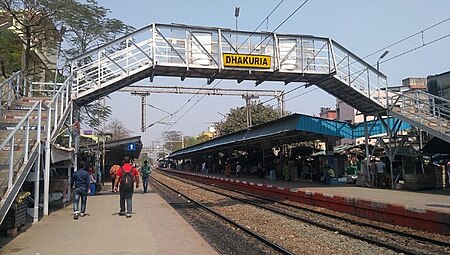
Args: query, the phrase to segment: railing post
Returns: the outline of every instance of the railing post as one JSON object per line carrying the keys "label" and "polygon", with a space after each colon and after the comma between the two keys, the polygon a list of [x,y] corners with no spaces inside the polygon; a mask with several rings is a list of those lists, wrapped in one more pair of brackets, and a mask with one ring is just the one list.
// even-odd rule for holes
{"label": "railing post", "polygon": [[11,107],[12,98],[13,86],[11,83],[11,82],[12,81],[8,82],[8,90],[7,103],[7,107]]}
{"label": "railing post", "polygon": [[3,89],[4,88],[0,87],[0,114],[2,114],[3,108],[2,110],[3,100]]}
{"label": "railing post", "polygon": [[303,39],[301,36],[300,41],[301,47],[300,45],[301,54],[300,59],[301,57],[301,71],[302,69],[301,73],[304,73],[304,65],[305,57],[303,45],[304,43],[303,44]]}
{"label": "railing post", "polygon": [[127,48],[126,53],[126,71],[127,71],[126,75],[129,76],[129,50],[130,52],[129,45],[129,38],[126,38],[126,50]]}
{"label": "railing post", "polygon": [[100,49],[98,52],[97,60],[98,58],[97,62],[98,60],[97,73],[98,78],[97,81],[97,88],[99,88],[101,84],[101,55],[102,51]]}
{"label": "railing post", "polygon": [[10,148],[9,161],[9,165],[8,182],[8,188],[9,190],[12,186],[13,182],[13,178],[14,172],[13,174],[14,162],[14,146],[15,146],[14,142],[15,136],[13,135],[10,141]]}
{"label": "railing post", "polygon": [[59,115],[58,113],[59,111],[58,96],[53,103],[55,108],[54,111],[54,122],[53,120],[54,124],[53,124],[54,126],[52,127],[57,127],[58,115]]}
{"label": "railing post", "polygon": [[[153,27],[152,36],[152,51],[153,67],[157,66],[156,65],[156,38],[157,34],[156,29],[156,25],[154,22],[152,26]],[[185,42],[188,43],[189,43],[189,41]]]}
{"label": "railing post", "polygon": [[433,115],[436,115],[436,108],[435,99],[436,98],[432,97],[432,103]]}
{"label": "railing post", "polygon": [[[222,41],[222,30],[220,29],[218,29],[218,52],[219,56],[218,60],[219,64],[219,72],[221,72],[223,65],[223,60],[222,56],[223,56],[222,52],[223,48]],[[185,55],[187,67],[189,68],[189,64],[190,60],[189,55],[190,55],[188,51],[187,50],[187,45],[189,44],[186,44],[186,57]]]}
{"label": "railing post", "polygon": [[24,159],[24,163],[28,162],[29,146],[29,141],[30,123],[30,117],[28,117],[27,120],[26,128],[25,133],[25,144]]}
{"label": "railing post", "polygon": [[44,206],[44,216],[48,216],[49,202],[49,198],[50,166],[50,159],[51,155],[50,151],[51,129],[51,110],[52,106],[51,105],[48,107],[47,120],[47,127],[46,134],[47,132],[46,143],[45,159],[44,178],[44,202],[43,200]]}
{"label": "railing post", "polygon": [[370,76],[368,67],[367,69],[367,79],[368,93],[368,98],[371,99],[370,82],[369,78]]}
{"label": "railing post", "polygon": [[35,177],[34,198],[34,206],[33,223],[34,223],[38,222],[39,216],[39,203],[40,191],[39,186],[40,180],[41,160],[42,156],[41,139],[41,127],[42,123],[41,119],[42,115],[42,100],[39,104],[38,109],[38,124],[37,133],[38,151],[38,155],[37,160],[35,163]]}
{"label": "railing post", "polygon": [[[280,53],[279,39],[276,33],[273,34],[274,48],[273,50],[274,58],[276,61],[276,69],[280,70],[281,69],[281,65],[280,60],[281,62]],[[304,73],[303,69],[302,72],[303,73]]]}
{"label": "railing post", "polygon": [[351,85],[351,70],[350,61],[350,57],[351,56],[347,55],[347,61],[348,81],[349,87],[353,87]]}

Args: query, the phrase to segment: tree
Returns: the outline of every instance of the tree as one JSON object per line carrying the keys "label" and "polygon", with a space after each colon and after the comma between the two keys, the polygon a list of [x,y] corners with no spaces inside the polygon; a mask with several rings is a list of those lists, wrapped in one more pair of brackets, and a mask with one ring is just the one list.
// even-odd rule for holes
{"label": "tree", "polygon": [[[242,130],[247,128],[247,111],[245,107],[238,107],[230,110],[229,114],[228,112],[225,120],[218,122],[214,123],[214,126],[218,135],[220,136],[232,133],[237,131]],[[252,105],[252,124],[257,125],[265,123],[279,118],[279,111],[270,106],[266,106],[260,103]]]}
{"label": "tree", "polygon": [[19,37],[10,30],[4,30],[0,32],[0,75],[6,78],[15,72],[21,70],[21,57],[23,46],[22,48],[22,43]]}
{"label": "tree", "polygon": [[102,126],[107,120],[111,114],[111,108],[112,107],[103,105],[100,100],[91,103],[81,108],[80,121],[85,123],[92,128],[97,131],[99,131]]}
{"label": "tree", "polygon": [[167,131],[169,132],[165,132],[164,135],[166,141],[163,146],[164,146],[164,148],[171,152],[178,150],[182,148],[182,142],[183,136],[181,132],[179,131]]}
{"label": "tree", "polygon": [[126,127],[124,125],[121,121],[117,119],[113,119],[106,127],[107,131],[111,132],[115,140],[129,137],[132,133],[132,131]]}
{"label": "tree", "polygon": [[59,36],[54,24],[53,19],[58,11],[62,11],[63,1],[57,0],[0,0],[0,12],[12,19],[12,25],[24,44],[24,62],[22,67],[25,74],[27,75],[38,71],[33,69],[30,62],[32,49],[37,48],[43,50],[52,51],[59,40]]}
{"label": "tree", "polygon": [[69,9],[74,10],[67,13],[58,13],[58,20],[65,26],[66,30],[64,38],[71,47],[63,50],[67,57],[71,58],[81,54],[93,48],[115,39],[116,37],[127,33],[135,29],[133,27],[125,24],[121,21],[117,19],[112,19],[107,17],[111,10],[98,5],[97,0],[87,0],[86,3],[82,3],[75,1],[70,1],[69,5]]}
{"label": "tree", "polygon": [[[104,7],[98,5],[97,0],[76,1],[78,0],[0,0],[0,13],[6,13],[0,17],[0,22],[4,19],[13,25],[17,33],[25,45],[24,50],[24,62],[22,68],[26,76],[31,74],[30,57],[32,49],[49,50],[53,54],[59,56],[59,50],[60,44],[63,37],[67,43],[63,45],[70,47],[62,49],[63,55],[67,60],[91,49],[114,39],[118,36],[126,33],[130,31],[134,28],[125,24],[120,20],[108,18],[110,10]],[[86,106],[81,109],[81,119],[85,121],[91,128],[98,130],[103,122],[108,118],[111,112],[109,108],[102,106],[100,102],[96,101]],[[0,51],[0,63],[2,67],[7,64],[7,56]],[[8,68],[6,68],[4,73],[8,73]],[[61,35],[59,32],[57,27],[60,27]],[[7,15],[7,19],[3,17]]]}
{"label": "tree", "polygon": [[[91,49],[114,39],[118,36],[126,33],[134,29],[133,27],[125,24],[121,21],[116,19],[111,19],[107,17],[110,12],[106,7],[99,6],[96,0],[87,0],[85,4],[71,0],[66,0],[66,7],[69,11],[64,13],[60,12],[56,15],[57,20],[65,27],[64,39],[67,41],[70,48],[62,49],[66,58],[73,58]],[[82,118],[86,120],[93,129],[99,129],[101,125],[110,115],[110,108],[102,106],[99,101],[95,101],[82,108]],[[131,132],[125,132],[127,137]]]}
{"label": "tree", "polygon": [[185,147],[189,147],[197,144],[205,142],[211,139],[209,136],[204,133],[198,136],[190,137],[185,137],[184,140]]}

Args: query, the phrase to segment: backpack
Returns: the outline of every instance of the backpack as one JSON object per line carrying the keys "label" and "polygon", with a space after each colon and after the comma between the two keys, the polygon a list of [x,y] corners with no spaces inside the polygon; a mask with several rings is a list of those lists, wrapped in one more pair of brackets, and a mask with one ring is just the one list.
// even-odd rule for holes
{"label": "backpack", "polygon": [[132,175],[132,173],[133,169],[132,169],[128,172],[126,172],[121,166],[121,170],[123,174],[120,181],[120,188],[124,191],[132,191],[133,189],[134,183],[134,179]]}

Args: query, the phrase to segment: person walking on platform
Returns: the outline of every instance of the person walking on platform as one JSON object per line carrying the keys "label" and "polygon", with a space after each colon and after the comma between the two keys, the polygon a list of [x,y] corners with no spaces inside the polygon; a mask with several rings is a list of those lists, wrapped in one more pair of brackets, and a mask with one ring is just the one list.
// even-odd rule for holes
{"label": "person walking on platform", "polygon": [[114,191],[114,184],[116,176],[117,173],[120,168],[120,165],[117,163],[116,163],[112,166],[111,166],[110,170],[111,186],[113,193]]}
{"label": "person walking on platform", "polygon": [[447,178],[448,182],[447,182],[450,186],[450,160],[447,164],[447,177],[448,179]]}
{"label": "person walking on platform", "polygon": [[[90,191],[89,184],[90,186],[90,176],[87,170],[89,166],[85,163],[83,161],[80,165],[80,169],[74,172],[72,176],[71,187],[74,187],[73,193],[74,195],[73,209],[74,215],[74,219],[78,220],[79,216],[84,217],[86,209],[87,200],[87,196]],[[81,199],[81,214],[79,208],[79,203]]]}
{"label": "person walking on platform", "polygon": [[239,162],[237,162],[236,165],[236,175],[239,179],[241,171],[241,166]]}
{"label": "person walking on platform", "polygon": [[385,169],[386,167],[384,162],[379,159],[381,158],[376,158],[375,160],[376,170],[377,168],[376,183],[376,187],[380,188],[384,188],[385,186]]}
{"label": "person walking on platform", "polygon": [[141,173],[143,185],[144,193],[147,193],[148,184],[149,176],[151,172],[150,165],[149,167],[148,162],[149,161],[145,160],[140,172]]}
{"label": "person walking on platform", "polygon": [[225,166],[225,175],[226,177],[230,177],[231,171],[231,165],[228,161]]}
{"label": "person walking on platform", "polygon": [[119,184],[120,183],[119,191],[120,199],[120,208],[119,215],[121,216],[125,215],[125,202],[126,204],[126,217],[130,218],[132,214],[132,197],[134,189],[134,183],[138,189],[139,185],[139,174],[136,168],[133,167],[130,163],[130,157],[124,157],[123,161],[123,165],[117,172],[115,181],[114,186],[114,192],[117,192]]}
{"label": "person walking on platform", "polygon": [[90,192],[89,190],[88,195],[95,195],[96,193],[96,182],[94,170],[91,166],[88,170],[90,181]]}

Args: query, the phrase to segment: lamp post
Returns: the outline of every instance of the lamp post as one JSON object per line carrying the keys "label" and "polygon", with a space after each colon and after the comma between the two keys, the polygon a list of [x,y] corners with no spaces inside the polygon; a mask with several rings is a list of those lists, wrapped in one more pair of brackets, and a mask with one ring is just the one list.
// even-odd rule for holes
{"label": "lamp post", "polygon": [[240,11],[240,7],[235,7],[235,14],[234,12],[235,16],[235,28],[237,31],[238,27],[238,19]]}
{"label": "lamp post", "polygon": [[377,61],[377,71],[379,71],[379,64],[380,60],[384,58],[389,52],[387,49],[379,58]]}
{"label": "lamp post", "polygon": [[[238,26],[238,19],[240,11],[240,7],[235,7],[235,29],[237,32]],[[237,48],[238,46],[238,36],[236,32],[236,46]]]}

